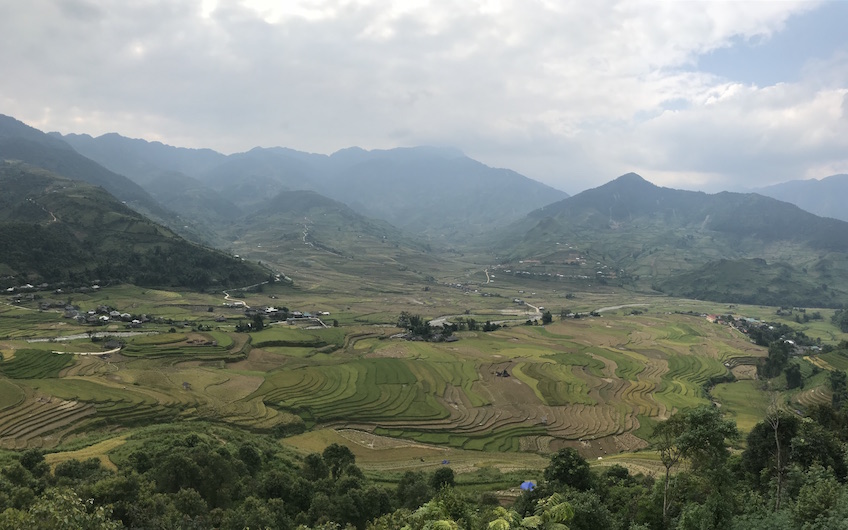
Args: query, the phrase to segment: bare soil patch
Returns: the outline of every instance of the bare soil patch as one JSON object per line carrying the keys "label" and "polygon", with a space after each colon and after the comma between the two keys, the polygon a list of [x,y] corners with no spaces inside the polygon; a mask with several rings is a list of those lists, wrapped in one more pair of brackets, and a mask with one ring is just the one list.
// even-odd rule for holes
{"label": "bare soil patch", "polygon": [[737,380],[757,380],[757,370],[755,366],[749,365],[739,365],[731,369],[732,374],[735,376]]}

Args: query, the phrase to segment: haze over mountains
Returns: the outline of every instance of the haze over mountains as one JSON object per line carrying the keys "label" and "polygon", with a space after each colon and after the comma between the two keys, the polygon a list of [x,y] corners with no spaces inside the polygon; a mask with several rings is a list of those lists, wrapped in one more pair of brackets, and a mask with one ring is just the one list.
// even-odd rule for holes
{"label": "haze over mountains", "polygon": [[803,209],[818,215],[848,221],[848,210],[845,206],[848,195],[848,174],[838,174],[821,179],[795,180],[753,190],[757,193],[795,204]]}
{"label": "haze over mountains", "polygon": [[[62,138],[81,153],[115,171],[125,174],[149,190],[156,177],[169,172],[183,173],[199,182],[192,189],[200,191],[202,185],[225,197],[235,205],[234,213],[258,207],[269,197],[283,191],[311,190],[345,203],[363,215],[382,219],[404,230],[436,238],[454,238],[479,233],[517,219],[532,210],[568,195],[509,170],[491,168],[466,157],[456,150],[427,147],[367,151],[357,148],[345,149],[329,155],[317,155],[284,148],[256,148],[247,152],[226,156],[207,150],[182,149],[109,135],[93,138],[86,135],[55,136]],[[175,208],[193,203],[173,198]]]}
{"label": "haze over mountains", "polygon": [[[99,185],[134,208],[179,230],[191,227],[209,243],[265,260],[312,266],[299,255],[325,256],[324,269],[370,270],[418,271],[410,278],[432,278],[450,256],[442,253],[445,248],[472,254],[542,278],[570,279],[711,300],[800,305],[839,306],[848,292],[848,222],[819,217],[786,202],[753,193],[702,193],[658,187],[632,173],[571,197],[511,171],[490,168],[451,149],[423,147],[368,151],[353,147],[329,155],[309,154],[285,148],[259,148],[229,156],[206,149],[186,149],[109,134],[103,136],[44,134],[6,116],[0,122],[0,156]],[[845,175],[772,187],[771,194],[788,193],[822,209],[836,205],[814,199],[819,192],[840,198]],[[360,268],[347,266],[353,259]]]}

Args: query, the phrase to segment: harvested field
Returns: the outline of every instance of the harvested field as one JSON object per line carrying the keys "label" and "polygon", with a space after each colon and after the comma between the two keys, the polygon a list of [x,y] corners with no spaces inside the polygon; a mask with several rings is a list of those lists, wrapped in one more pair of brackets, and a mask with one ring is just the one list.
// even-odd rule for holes
{"label": "harvested field", "polygon": [[117,470],[116,466],[109,458],[107,453],[125,443],[128,436],[124,435],[105,440],[79,450],[51,453],[45,454],[45,460],[53,469],[58,464],[72,459],[83,461],[92,458],[97,458],[106,469]]}

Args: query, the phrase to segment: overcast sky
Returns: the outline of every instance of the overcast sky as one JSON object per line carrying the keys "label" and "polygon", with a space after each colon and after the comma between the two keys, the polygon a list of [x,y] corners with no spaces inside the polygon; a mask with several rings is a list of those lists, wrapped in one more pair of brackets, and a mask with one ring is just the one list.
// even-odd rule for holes
{"label": "overcast sky", "polygon": [[109,132],[187,147],[209,147],[227,154],[270,145],[326,154],[353,145],[369,149],[419,145],[452,146],[491,166],[507,167],[573,194],[633,170],[656,184],[709,191],[746,188],[798,178],[819,178],[848,170],[848,2],[776,1],[728,2],[605,0],[399,0],[394,2],[366,0],[148,0],[9,0],[0,2],[0,111],[42,130],[98,135]]}

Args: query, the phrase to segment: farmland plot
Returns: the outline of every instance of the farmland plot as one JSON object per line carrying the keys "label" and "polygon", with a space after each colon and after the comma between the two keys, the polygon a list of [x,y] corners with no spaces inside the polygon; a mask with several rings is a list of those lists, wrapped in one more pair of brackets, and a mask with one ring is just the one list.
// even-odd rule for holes
{"label": "farmland plot", "polygon": [[[276,325],[251,335],[222,330],[201,332],[186,330],[131,337],[121,352],[108,357],[55,355],[47,348],[25,350],[18,341],[8,340],[0,370],[0,444],[10,447],[52,446],[73,432],[90,428],[117,428],[184,419],[208,419],[266,432],[291,424],[342,429],[462,450],[505,451],[550,451],[569,444],[591,457],[641,447],[652,422],[667,417],[676,410],[710,402],[703,383],[729,372],[724,363],[739,358],[749,363],[766,353],[736,333],[693,316],[644,314],[563,321],[545,327],[517,325],[489,333],[459,331],[457,343],[410,342],[388,338],[395,330],[371,326],[309,330]],[[731,382],[719,390],[729,412],[745,406],[745,392],[759,392],[753,385],[739,392]],[[806,391],[797,395],[797,402],[819,402],[828,396]]]}
{"label": "farmland plot", "polygon": [[[662,318],[605,318],[603,330],[596,322],[557,323],[545,328],[520,326],[485,334],[465,332],[458,343],[435,344],[369,340],[368,347],[353,347],[332,362],[306,362],[273,372],[250,398],[260,397],[268,406],[301,416],[307,424],[357,429],[387,436],[466,449],[505,451],[524,449],[547,450],[571,442],[583,444],[584,453],[598,454],[645,445],[634,434],[645,435],[640,422],[666,418],[674,411],[710,402],[703,385],[711,378],[729,373],[722,360],[738,357],[749,359],[765,353],[721,327],[713,327],[697,318],[676,315]],[[739,400],[728,399],[727,408],[742,406]]]}

